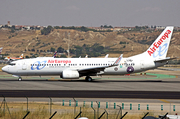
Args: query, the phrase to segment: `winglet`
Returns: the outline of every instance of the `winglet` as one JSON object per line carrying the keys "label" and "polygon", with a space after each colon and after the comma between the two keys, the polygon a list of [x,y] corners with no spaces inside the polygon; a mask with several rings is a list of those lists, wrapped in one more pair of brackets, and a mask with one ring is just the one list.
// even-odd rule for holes
{"label": "winglet", "polygon": [[57,52],[56,50],[53,57],[56,58],[56,54]]}
{"label": "winglet", "polygon": [[118,65],[120,62],[123,56],[123,54],[121,54],[119,58],[115,61],[113,65]]}

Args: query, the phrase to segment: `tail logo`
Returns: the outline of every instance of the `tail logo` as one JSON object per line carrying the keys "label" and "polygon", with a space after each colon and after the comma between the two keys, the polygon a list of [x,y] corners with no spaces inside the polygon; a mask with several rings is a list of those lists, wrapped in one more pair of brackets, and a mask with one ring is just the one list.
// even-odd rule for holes
{"label": "tail logo", "polygon": [[[167,30],[163,36],[156,42],[154,42],[152,47],[148,49],[150,50],[147,51],[150,56],[157,50],[155,49],[157,49],[162,46],[160,46],[164,41],[165,40],[169,37],[167,36],[172,32],[169,30]],[[162,48],[164,46],[163,44]],[[161,51],[160,49],[159,52]],[[166,44],[166,46],[167,46],[167,45]],[[164,49],[165,49],[165,48],[164,47]]]}
{"label": "tail logo", "polygon": [[153,54],[153,58],[156,58],[158,56],[162,56],[166,53],[168,49],[167,48],[168,44],[166,43],[161,47],[160,45],[159,48],[156,53],[155,51]]}

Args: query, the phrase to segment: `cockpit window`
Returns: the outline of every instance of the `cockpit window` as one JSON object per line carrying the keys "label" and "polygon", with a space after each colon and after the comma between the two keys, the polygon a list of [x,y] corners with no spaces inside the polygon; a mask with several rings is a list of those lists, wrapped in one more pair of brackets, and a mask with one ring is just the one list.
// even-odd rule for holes
{"label": "cockpit window", "polygon": [[10,63],[9,65],[13,66],[17,64],[15,63]]}

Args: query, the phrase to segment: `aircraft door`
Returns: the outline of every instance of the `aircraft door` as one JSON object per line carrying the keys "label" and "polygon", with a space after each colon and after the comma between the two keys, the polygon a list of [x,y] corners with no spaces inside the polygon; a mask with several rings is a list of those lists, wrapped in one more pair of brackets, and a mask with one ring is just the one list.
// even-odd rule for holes
{"label": "aircraft door", "polygon": [[23,62],[22,66],[22,70],[26,70],[27,68],[27,66],[25,62]]}
{"label": "aircraft door", "polygon": [[143,59],[142,61],[141,59],[140,64],[141,69],[144,69],[145,65],[145,63]]}

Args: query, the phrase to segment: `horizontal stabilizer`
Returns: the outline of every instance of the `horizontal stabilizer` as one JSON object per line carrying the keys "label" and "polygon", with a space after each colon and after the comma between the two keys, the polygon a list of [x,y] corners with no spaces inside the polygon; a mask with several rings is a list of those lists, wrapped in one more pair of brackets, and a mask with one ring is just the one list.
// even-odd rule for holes
{"label": "horizontal stabilizer", "polygon": [[176,59],[177,59],[177,57],[173,58],[168,57],[164,59],[158,59],[153,62],[162,62],[171,60]]}

